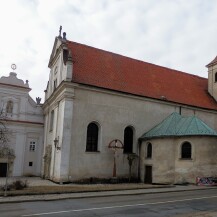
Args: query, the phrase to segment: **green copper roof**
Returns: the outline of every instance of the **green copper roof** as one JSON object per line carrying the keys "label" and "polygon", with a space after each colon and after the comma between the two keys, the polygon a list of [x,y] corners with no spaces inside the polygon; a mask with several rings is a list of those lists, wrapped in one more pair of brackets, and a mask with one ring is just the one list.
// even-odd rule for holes
{"label": "green copper roof", "polygon": [[188,117],[184,117],[180,115],[177,113],[173,113],[165,119],[159,124],[141,136],[140,139],[145,140],[153,138],[167,137],[171,137],[192,136],[217,136],[217,132],[208,126],[201,120],[198,118],[194,116]]}

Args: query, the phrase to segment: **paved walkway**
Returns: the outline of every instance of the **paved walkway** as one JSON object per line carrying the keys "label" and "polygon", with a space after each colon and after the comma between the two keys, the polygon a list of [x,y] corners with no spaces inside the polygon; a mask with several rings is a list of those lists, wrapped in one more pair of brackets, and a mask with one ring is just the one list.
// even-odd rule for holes
{"label": "paved walkway", "polygon": [[[29,201],[48,201],[52,200],[69,199],[77,198],[96,197],[108,196],[129,195],[141,194],[160,193],[170,192],[185,191],[192,191],[201,189],[208,189],[217,188],[217,186],[215,187],[197,186],[193,185],[181,186],[163,186],[147,185],[146,187],[142,189],[122,190],[116,190],[93,192],[66,193],[58,194],[33,195],[18,196],[14,196],[0,197],[0,203],[26,202]],[[54,183],[48,180],[44,180],[39,177],[21,177],[17,178],[9,179],[9,182],[16,180],[23,180],[23,181],[27,180],[29,186],[50,186],[48,185],[55,186],[59,186],[59,184]],[[5,182],[5,178],[0,178],[0,185],[4,184]],[[75,185],[73,184],[68,184],[71,185]]]}

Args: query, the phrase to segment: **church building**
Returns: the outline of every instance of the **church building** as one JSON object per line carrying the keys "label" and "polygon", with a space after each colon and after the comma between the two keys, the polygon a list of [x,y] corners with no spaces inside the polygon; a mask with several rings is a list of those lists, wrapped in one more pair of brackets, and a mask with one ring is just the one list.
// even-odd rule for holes
{"label": "church building", "polygon": [[74,181],[92,177],[103,178],[112,178],[114,153],[108,146],[112,140],[122,141],[124,148],[116,152],[116,167],[117,177],[128,177],[129,171],[128,157],[131,152],[137,154],[138,158],[134,160],[132,167],[132,174],[143,182],[152,183],[195,183],[196,176],[217,176],[217,61],[217,57],[207,65],[208,71],[208,79],[176,70],[160,66],[71,41],[66,39],[66,33],[60,34],[55,40],[49,62],[50,73],[45,94],[45,101],[43,107],[45,117],[44,124],[44,148],[42,173],[44,177],[60,183]]}
{"label": "church building", "polygon": [[[41,176],[41,170],[43,151],[43,131],[44,127],[42,106],[39,97],[37,103],[30,97],[29,93],[31,90],[29,86],[28,79],[24,84],[24,81],[17,78],[17,74],[14,72],[10,72],[9,76],[2,76],[0,79],[0,107],[2,116],[1,117],[8,132],[7,136],[8,140],[7,144],[1,144],[0,149],[0,177],[13,176]],[[4,154],[5,150],[7,150],[8,154]]]}

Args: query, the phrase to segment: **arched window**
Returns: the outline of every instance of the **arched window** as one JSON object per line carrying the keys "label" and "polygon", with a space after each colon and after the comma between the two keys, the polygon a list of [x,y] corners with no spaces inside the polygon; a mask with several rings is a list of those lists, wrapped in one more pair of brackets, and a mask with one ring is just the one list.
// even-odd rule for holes
{"label": "arched window", "polygon": [[215,82],[217,82],[217,73],[215,73]]}
{"label": "arched window", "polygon": [[152,158],[152,145],[153,144],[149,143],[147,145],[147,158]]}
{"label": "arched window", "polygon": [[181,158],[184,159],[191,159],[192,153],[192,148],[190,143],[189,142],[185,142],[182,144],[181,151]]}
{"label": "arched window", "polygon": [[6,113],[12,113],[13,111],[13,101],[9,100],[7,103],[6,108]]}
{"label": "arched window", "polygon": [[96,152],[98,149],[98,132],[99,130],[98,126],[94,123],[90,123],[87,128],[87,132],[86,147],[86,151],[91,152]]}
{"label": "arched window", "polygon": [[124,131],[124,153],[132,153],[133,151],[133,129],[130,127],[126,127]]}

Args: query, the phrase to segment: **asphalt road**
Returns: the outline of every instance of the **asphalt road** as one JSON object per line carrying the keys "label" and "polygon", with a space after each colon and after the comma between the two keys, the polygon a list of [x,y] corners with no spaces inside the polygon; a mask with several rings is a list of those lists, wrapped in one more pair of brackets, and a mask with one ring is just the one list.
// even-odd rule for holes
{"label": "asphalt road", "polygon": [[11,217],[18,216],[27,217],[31,216],[54,217],[64,216],[77,217],[99,217],[103,216],[110,217],[157,217],[172,216],[181,217],[204,216],[217,216],[217,189],[209,189],[205,190],[199,190],[178,192],[149,194],[139,195],[121,196],[103,197],[91,198],[71,199],[55,201],[27,202],[4,204],[0,204],[0,217]]}

